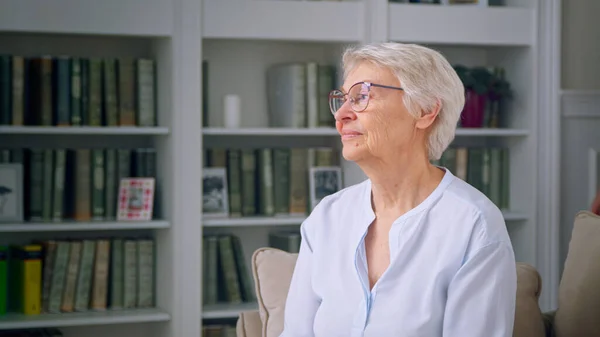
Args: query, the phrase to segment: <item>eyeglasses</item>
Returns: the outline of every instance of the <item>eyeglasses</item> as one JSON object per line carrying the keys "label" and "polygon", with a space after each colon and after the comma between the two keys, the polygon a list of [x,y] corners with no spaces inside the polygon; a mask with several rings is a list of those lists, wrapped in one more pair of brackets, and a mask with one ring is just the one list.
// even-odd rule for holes
{"label": "eyeglasses", "polygon": [[347,94],[345,94],[339,89],[332,90],[329,94],[329,105],[332,114],[335,114],[349,98],[352,110],[356,112],[362,112],[367,108],[370,96],[371,87],[378,87],[399,90],[404,90],[403,88],[391,86],[376,84],[368,82],[357,82],[349,90]]}

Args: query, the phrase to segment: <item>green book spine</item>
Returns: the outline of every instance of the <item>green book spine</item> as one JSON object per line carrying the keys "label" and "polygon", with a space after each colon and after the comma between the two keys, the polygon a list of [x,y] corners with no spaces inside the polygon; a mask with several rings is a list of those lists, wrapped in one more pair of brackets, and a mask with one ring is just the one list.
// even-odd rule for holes
{"label": "green book spine", "polygon": [[70,125],[71,118],[70,107],[70,58],[65,56],[61,56],[54,59],[54,66],[55,70],[54,75],[54,81],[55,85],[53,94],[55,102],[54,106],[55,110],[56,125],[61,126],[66,126]]}
{"label": "green book spine", "polygon": [[136,117],[139,126],[151,127],[156,125],[155,83],[155,65],[154,60],[148,59],[136,59],[137,70],[136,75],[137,75],[136,82],[137,96],[136,94],[137,104],[137,117]]}
{"label": "green book spine", "polygon": [[82,255],[80,261],[79,274],[78,272],[77,280],[75,304],[75,311],[85,311],[89,310],[90,297],[92,286],[95,253],[96,249],[96,242],[93,240],[84,240],[83,243]]}
{"label": "green book spine", "polygon": [[147,239],[141,239],[137,241],[137,251],[138,255],[137,259],[138,265],[137,269],[138,273],[137,282],[138,280],[137,293],[137,308],[146,308],[154,306],[155,281],[154,268],[155,261],[154,256],[154,241]]}
{"label": "green book spine", "polygon": [[41,58],[41,63],[40,74],[41,78],[40,87],[40,93],[41,97],[40,102],[41,105],[39,113],[39,120],[41,125],[46,126],[50,126],[54,124],[54,120],[53,107],[52,103],[53,101],[53,85],[52,81],[53,77],[53,65],[52,60],[54,59],[50,56],[45,56]]}
{"label": "green book spine", "polygon": [[136,124],[135,89],[135,67],[134,60],[125,58],[118,60],[119,100],[119,124],[122,126],[135,126]]}
{"label": "green book spine", "polygon": [[256,176],[256,158],[254,152],[249,149],[244,149],[241,156],[242,176],[242,215],[252,215],[256,214]]}
{"label": "green book spine", "polygon": [[203,261],[204,265],[203,282],[204,289],[203,298],[203,304],[207,305],[216,304],[219,298],[219,282],[218,276],[219,271],[218,260],[218,236],[210,235],[203,238],[203,252],[204,250]]}
{"label": "green book spine", "polygon": [[43,213],[43,203],[44,197],[43,193],[44,185],[44,152],[40,149],[30,149],[30,155],[29,194],[29,217],[30,221],[41,221]]}
{"label": "green book spine", "polygon": [[273,175],[272,150],[268,148],[257,150],[256,154],[259,162],[257,167],[259,174],[259,195],[260,213],[267,216],[272,216],[275,212],[274,206]]}
{"label": "green book spine", "polygon": [[100,220],[104,219],[105,211],[105,166],[104,151],[101,149],[92,149],[92,196],[91,200],[92,204],[92,220]]}
{"label": "green book spine", "polygon": [[135,308],[137,304],[137,245],[135,240],[126,240],[124,243],[124,278],[123,276],[124,284],[124,288],[123,292],[124,296],[123,303],[123,308]]}
{"label": "green book spine", "polygon": [[275,148],[273,151],[273,192],[274,198],[275,214],[280,215],[285,215],[289,214],[290,198],[290,150],[285,148]]}
{"label": "green book spine", "polygon": [[25,109],[25,58],[22,56],[13,56],[12,65],[12,125],[24,125]]}
{"label": "green book spine", "polygon": [[112,250],[110,258],[111,259],[110,266],[110,275],[111,279],[109,284],[110,286],[110,309],[119,309],[123,308],[123,302],[124,298],[123,294],[124,286],[124,262],[123,258],[124,252],[124,243],[123,239],[113,239],[111,247]]}
{"label": "green book spine", "polygon": [[66,167],[66,149],[56,149],[55,152],[54,178],[53,185],[53,206],[52,217],[54,221],[61,221],[64,217],[65,191]]}
{"label": "green book spine", "polygon": [[11,55],[0,55],[0,124],[7,125],[11,124],[12,115],[11,108],[12,85],[11,84]]}
{"label": "green book spine", "polygon": [[119,123],[119,119],[117,87],[116,59],[103,59],[103,93],[104,97],[105,119],[105,124],[108,126],[117,126]]}
{"label": "green book spine", "polygon": [[251,278],[250,272],[247,266],[246,260],[244,255],[240,238],[237,236],[232,235],[231,237],[233,253],[235,258],[237,269],[238,277],[243,296],[243,300],[246,302],[252,302],[256,301],[254,284]]}
{"label": "green book spine", "polygon": [[233,217],[242,215],[242,190],[241,186],[242,182],[241,173],[241,153],[239,149],[231,149],[227,151],[227,167],[229,195],[229,214]]}
{"label": "green book spine", "polygon": [[60,313],[61,311],[62,298],[64,291],[64,287],[67,274],[67,267],[69,258],[70,244],[68,241],[59,241],[57,247],[55,259],[50,291],[48,313]]}
{"label": "green book spine", "polygon": [[70,89],[70,96],[71,102],[70,111],[71,125],[82,125],[82,62],[80,58],[73,58],[71,61],[70,78],[71,82]]}
{"label": "green book spine", "polygon": [[105,181],[105,215],[104,215],[106,219],[116,219],[116,209],[118,192],[117,161],[117,149],[107,149],[106,152],[105,164],[106,162],[105,172],[106,176]]}
{"label": "green book spine", "polygon": [[3,315],[7,313],[8,297],[7,299],[8,293],[8,246],[0,246],[0,315]]}
{"label": "green book spine", "polygon": [[80,91],[81,99],[81,120],[80,125],[90,125],[89,116],[89,105],[90,97],[89,93],[90,81],[90,64],[89,59],[81,59],[81,93]]}
{"label": "green book spine", "polygon": [[228,303],[236,304],[242,302],[242,295],[240,287],[239,278],[233,247],[232,237],[229,235],[224,235],[219,238],[219,249],[220,265],[226,291]]}
{"label": "green book spine", "polygon": [[102,61],[99,59],[91,59],[89,66],[89,84],[88,88],[89,92],[88,111],[89,117],[89,125],[94,126],[101,126],[103,121],[102,114]]}
{"label": "green book spine", "polygon": [[45,149],[43,153],[44,162],[43,163],[43,176],[42,201],[43,199],[42,208],[42,221],[48,222],[52,220],[52,210],[53,212],[52,203],[53,192],[54,162],[54,151],[51,149]]}

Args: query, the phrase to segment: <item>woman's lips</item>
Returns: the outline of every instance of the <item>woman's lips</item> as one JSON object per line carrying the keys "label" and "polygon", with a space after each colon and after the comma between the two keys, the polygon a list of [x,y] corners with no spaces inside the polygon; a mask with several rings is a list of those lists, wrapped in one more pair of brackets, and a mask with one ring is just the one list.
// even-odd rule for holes
{"label": "woman's lips", "polygon": [[360,132],[352,130],[344,130],[343,132],[342,130],[341,136],[342,140],[346,140],[353,139],[362,135]]}

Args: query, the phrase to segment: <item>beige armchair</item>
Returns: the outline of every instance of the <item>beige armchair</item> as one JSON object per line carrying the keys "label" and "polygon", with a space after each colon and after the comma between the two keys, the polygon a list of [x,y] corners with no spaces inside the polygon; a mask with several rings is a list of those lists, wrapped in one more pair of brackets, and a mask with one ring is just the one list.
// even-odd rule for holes
{"label": "beige armchair", "polygon": [[[600,337],[600,285],[600,217],[583,210],[576,216],[568,255],[559,290],[559,308],[554,312],[542,313],[538,304],[542,281],[536,269],[529,265],[522,263],[517,263],[517,273],[518,279],[514,337]],[[236,330],[238,337],[276,337],[282,332],[285,301],[297,256],[274,248],[259,248],[252,256],[252,268],[258,302],[258,310],[242,312],[238,318]]]}

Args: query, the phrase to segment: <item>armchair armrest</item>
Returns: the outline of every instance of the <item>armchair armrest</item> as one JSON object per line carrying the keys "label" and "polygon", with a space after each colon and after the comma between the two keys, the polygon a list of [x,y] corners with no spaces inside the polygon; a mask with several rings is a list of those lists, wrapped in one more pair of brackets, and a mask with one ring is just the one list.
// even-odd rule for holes
{"label": "armchair armrest", "polygon": [[258,310],[253,310],[251,311],[247,311],[241,312],[238,318],[236,326],[236,337],[262,337],[262,321]]}

